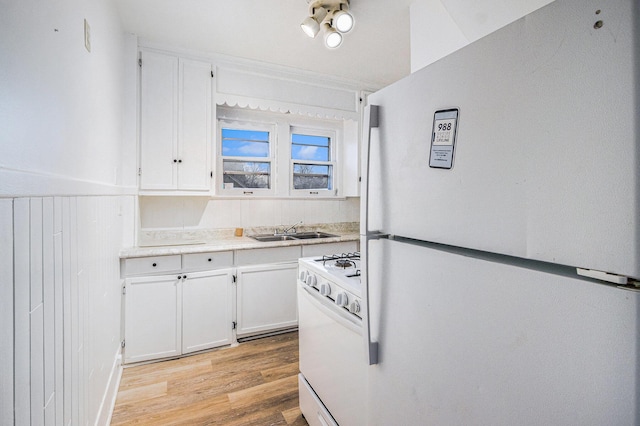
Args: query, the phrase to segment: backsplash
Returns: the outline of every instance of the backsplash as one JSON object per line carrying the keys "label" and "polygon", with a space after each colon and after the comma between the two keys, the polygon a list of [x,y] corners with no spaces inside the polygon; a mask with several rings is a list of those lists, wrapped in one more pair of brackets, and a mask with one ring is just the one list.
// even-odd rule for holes
{"label": "backsplash", "polygon": [[323,199],[213,199],[201,197],[152,197],[144,196],[139,198],[140,218],[140,230],[157,229],[191,229],[246,228],[292,225],[301,221],[305,224],[359,222],[359,207],[360,199],[356,197],[337,200]]}

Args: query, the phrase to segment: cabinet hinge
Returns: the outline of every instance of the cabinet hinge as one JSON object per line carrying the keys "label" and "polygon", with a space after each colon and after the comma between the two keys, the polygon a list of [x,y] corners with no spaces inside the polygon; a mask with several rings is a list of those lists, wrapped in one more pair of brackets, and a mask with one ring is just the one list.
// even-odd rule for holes
{"label": "cabinet hinge", "polygon": [[232,321],[232,330],[235,330],[237,325],[238,324],[234,321],[233,323]]}
{"label": "cabinet hinge", "polygon": [[139,168],[138,171],[138,176],[141,176],[141,168]]}
{"label": "cabinet hinge", "polygon": [[124,285],[122,288],[122,295],[126,295],[126,288]]}
{"label": "cabinet hinge", "polygon": [[235,283],[237,282],[237,275],[232,275],[232,282]]}
{"label": "cabinet hinge", "polygon": [[121,348],[125,348],[125,340],[122,340],[121,344]]}
{"label": "cabinet hinge", "polygon": [[211,77],[214,78],[214,74],[212,70],[211,73]]}
{"label": "cabinet hinge", "polygon": [[140,68],[141,66],[142,68],[142,58],[139,58],[138,63]]}
{"label": "cabinet hinge", "polygon": [[213,178],[213,171],[210,172],[210,177]]}

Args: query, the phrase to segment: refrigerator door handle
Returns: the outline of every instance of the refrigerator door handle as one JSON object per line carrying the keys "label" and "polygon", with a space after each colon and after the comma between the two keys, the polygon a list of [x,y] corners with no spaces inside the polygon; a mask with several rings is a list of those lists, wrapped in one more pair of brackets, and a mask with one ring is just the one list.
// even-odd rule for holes
{"label": "refrigerator door handle", "polygon": [[365,108],[364,121],[363,125],[365,138],[363,145],[362,157],[364,170],[363,169],[361,187],[362,185],[361,198],[361,203],[363,207],[361,210],[361,234],[366,235],[370,233],[368,220],[369,216],[368,212],[369,208],[369,181],[370,159],[371,136],[372,128],[378,128],[379,124],[378,115],[379,107],[376,105],[367,105]]}
{"label": "refrigerator door handle", "polygon": [[362,185],[361,214],[361,244],[362,260],[364,264],[361,271],[362,276],[364,308],[365,315],[363,319],[363,331],[365,339],[365,349],[367,356],[368,364],[373,365],[378,363],[378,342],[373,342],[371,336],[370,304],[369,299],[369,278],[368,263],[369,241],[372,239],[377,239],[377,233],[372,233],[369,228],[369,175],[370,163],[371,129],[379,127],[378,113],[380,108],[376,105],[368,105],[365,107],[364,122],[365,140],[363,146],[363,163],[364,169]]}

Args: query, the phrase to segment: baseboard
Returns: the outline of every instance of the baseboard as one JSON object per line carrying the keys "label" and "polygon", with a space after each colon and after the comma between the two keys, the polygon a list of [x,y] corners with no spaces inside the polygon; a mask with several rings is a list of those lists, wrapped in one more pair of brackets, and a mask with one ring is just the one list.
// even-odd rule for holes
{"label": "baseboard", "polygon": [[295,326],[297,327],[288,328],[280,330],[268,332],[260,334],[253,335],[241,337],[237,338],[237,342],[240,343],[249,341],[278,335],[297,331],[299,327]]}
{"label": "baseboard", "polygon": [[107,387],[105,391],[95,423],[96,426],[107,426],[110,424],[117,396],[119,386],[123,371],[121,350],[118,350],[113,363]]}

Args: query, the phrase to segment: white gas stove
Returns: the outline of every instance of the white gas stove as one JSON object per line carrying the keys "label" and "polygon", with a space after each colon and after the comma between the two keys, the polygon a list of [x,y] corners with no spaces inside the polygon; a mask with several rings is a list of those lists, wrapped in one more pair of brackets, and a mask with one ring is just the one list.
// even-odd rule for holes
{"label": "white gas stove", "polygon": [[363,335],[361,303],[360,258],[359,253],[343,254],[299,259],[298,294],[299,326],[299,394],[300,408],[310,426],[365,426],[365,387],[366,361]]}
{"label": "white gas stove", "polygon": [[337,305],[346,309],[357,317],[361,318],[361,300],[362,296],[360,274],[360,252],[354,252],[317,257],[303,258],[299,260],[299,279],[303,284],[316,290],[322,295]]}

